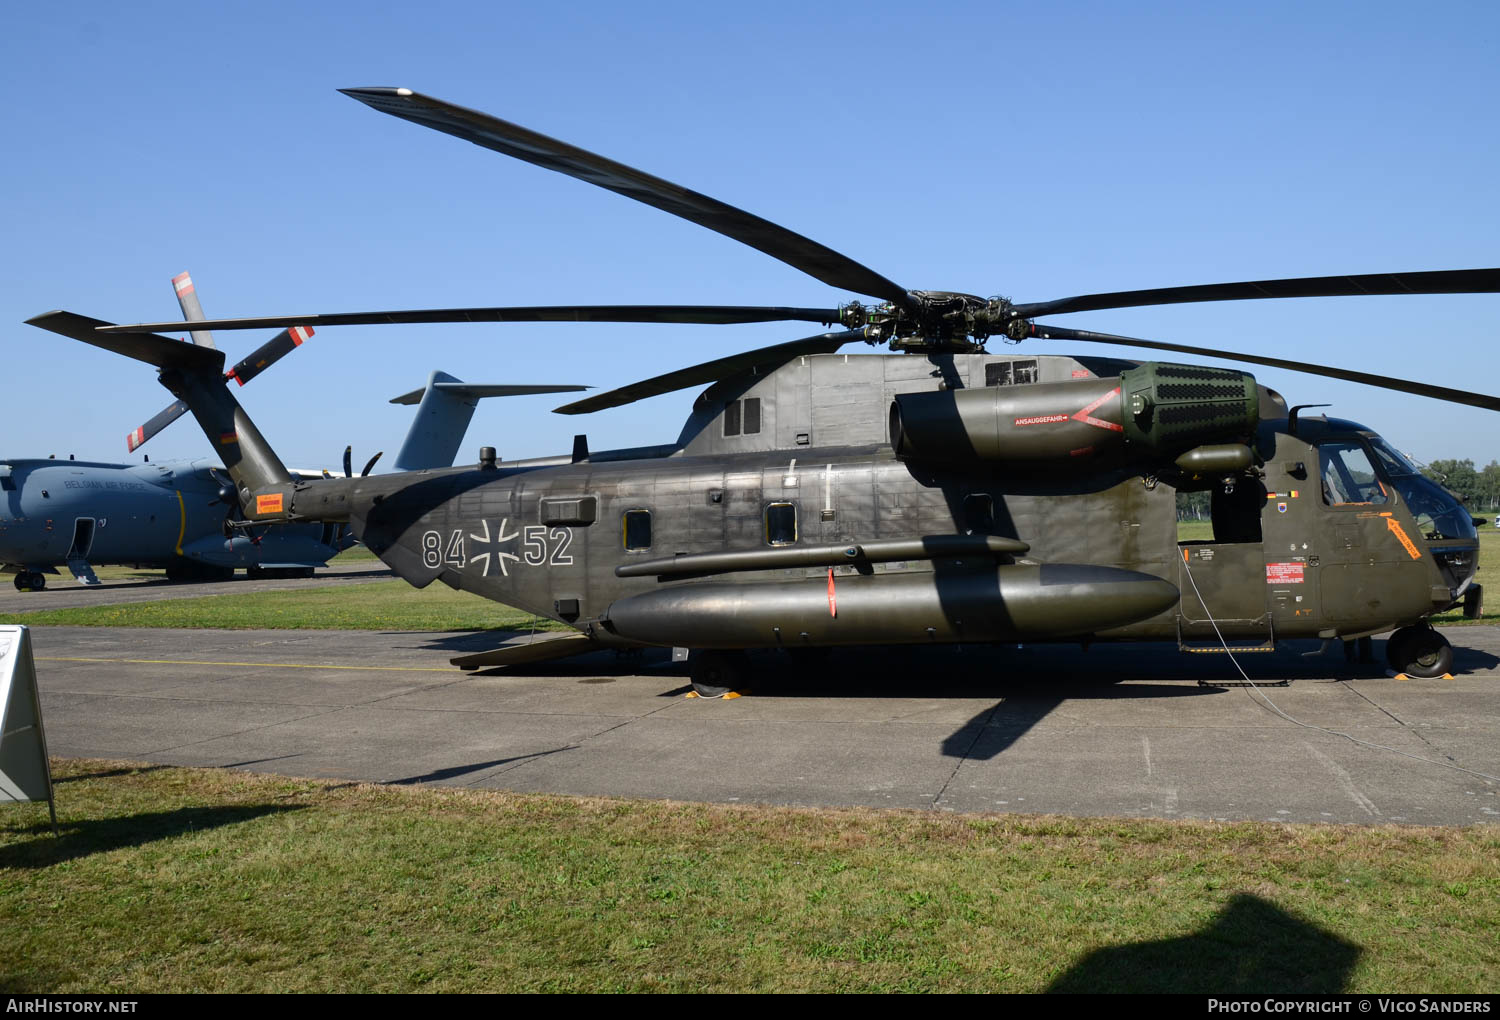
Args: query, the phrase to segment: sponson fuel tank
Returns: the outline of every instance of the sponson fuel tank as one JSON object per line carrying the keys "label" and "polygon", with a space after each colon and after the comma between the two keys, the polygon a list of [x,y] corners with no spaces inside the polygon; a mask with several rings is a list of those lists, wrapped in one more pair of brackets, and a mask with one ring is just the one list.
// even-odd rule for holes
{"label": "sponson fuel tank", "polygon": [[1226,369],[1148,362],[1112,378],[1094,378],[1019,386],[974,388],[898,395],[890,407],[890,438],[897,455],[908,461],[954,466],[993,464],[1130,462],[1175,454],[1204,444],[1246,439],[1254,435],[1259,419],[1259,397],[1254,378],[1247,373]]}
{"label": "sponson fuel tank", "polygon": [[781,646],[975,642],[1015,639],[1044,640],[1079,637],[1146,619],[1178,603],[1179,591],[1173,584],[1151,575],[1108,566],[1056,564],[945,569],[941,563],[935,572],[835,576],[831,586],[825,577],[771,582],[704,582],[678,585],[620,599],[611,605],[601,622],[620,637],[649,644],[725,649]]}

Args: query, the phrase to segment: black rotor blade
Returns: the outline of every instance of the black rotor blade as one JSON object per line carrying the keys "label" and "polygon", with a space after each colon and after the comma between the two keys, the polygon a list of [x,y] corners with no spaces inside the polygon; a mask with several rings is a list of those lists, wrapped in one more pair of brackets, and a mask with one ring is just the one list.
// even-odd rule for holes
{"label": "black rotor blade", "polygon": [[1386,389],[1415,394],[1500,412],[1500,397],[1492,396],[1435,385],[1308,363],[1212,349],[1206,347],[1182,345],[1040,324],[1034,324],[1030,335],[1040,338],[1074,340],[1165,350],[1195,355],[1204,355],[1349,381]]}
{"label": "black rotor blade", "polygon": [[786,321],[805,321],[830,324],[840,321],[839,309],[760,306],[719,306],[615,305],[611,306],[549,306],[411,310],[352,313],[289,315],[101,327],[100,332],[158,332],[194,326],[210,329],[229,330],[278,327],[473,322],[624,322],[702,324],[710,325]]}
{"label": "black rotor blade", "polygon": [[359,475],[362,477],[367,477],[373,467],[383,454],[383,451],[378,451],[366,464]]}
{"label": "black rotor blade", "polygon": [[1500,268],[1304,278],[1215,284],[1091,294],[1033,303],[1016,304],[1013,311],[1022,318],[1085,311],[1166,304],[1258,299],[1339,296],[1500,292]]}
{"label": "black rotor blade", "polygon": [[858,330],[824,334],[748,351],[692,366],[625,386],[556,408],[554,412],[564,414],[581,414],[624,405],[646,398],[716,381],[737,373],[763,366],[778,365],[798,356],[834,352],[847,343],[864,338]]}
{"label": "black rotor blade", "polygon": [[879,297],[905,307],[911,303],[906,290],[872,270],[831,249],[762,218],[641,171],[495,117],[401,88],[352,88],[339,91],[379,111],[467,140],[478,145],[576,178],[662,210],[747,244],[833,287]]}
{"label": "black rotor blade", "polygon": [[352,445],[347,445],[343,454],[342,461],[344,476],[346,478],[352,477]]}

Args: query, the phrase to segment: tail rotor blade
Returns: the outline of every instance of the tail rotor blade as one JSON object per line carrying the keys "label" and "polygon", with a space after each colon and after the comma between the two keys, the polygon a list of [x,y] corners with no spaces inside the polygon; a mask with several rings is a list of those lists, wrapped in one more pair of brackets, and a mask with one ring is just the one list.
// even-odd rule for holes
{"label": "tail rotor blade", "polygon": [[[188,272],[184,271],[171,279],[184,320],[193,321],[202,321],[206,318],[198,299],[194,285]],[[196,345],[211,349],[215,347],[211,334],[208,330],[192,330],[191,335]]]}
{"label": "tail rotor blade", "polygon": [[187,403],[178,400],[159,412],[145,423],[127,435],[127,447],[130,452],[134,452],[150,439],[188,411]]}
{"label": "tail rotor blade", "polygon": [[[297,347],[315,332],[309,327],[295,326],[285,330],[238,363],[225,374],[226,379],[234,379],[240,386],[254,378]],[[187,403],[176,401],[127,436],[127,447],[132,453],[159,432],[187,412]],[[190,300],[196,308],[196,298],[191,297],[191,280],[187,279],[189,298],[179,298],[185,302]],[[174,279],[174,285],[188,277],[185,273]],[[198,346],[214,348],[211,340]]]}
{"label": "tail rotor blade", "polygon": [[313,328],[299,325],[286,329],[236,364],[226,375],[242,386],[293,350],[314,334]]}

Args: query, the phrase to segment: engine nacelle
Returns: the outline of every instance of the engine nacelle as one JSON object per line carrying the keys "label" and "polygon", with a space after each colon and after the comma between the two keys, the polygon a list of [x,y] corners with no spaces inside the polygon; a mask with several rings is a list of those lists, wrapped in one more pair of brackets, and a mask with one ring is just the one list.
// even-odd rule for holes
{"label": "engine nacelle", "polygon": [[1113,463],[1173,456],[1202,445],[1243,440],[1253,436],[1258,423],[1259,396],[1253,375],[1235,370],[1149,362],[1114,377],[1081,379],[1062,382],[903,394],[894,399],[890,412],[890,436],[899,457],[923,463],[958,466],[979,463],[1032,463],[1047,461],[1102,460]]}

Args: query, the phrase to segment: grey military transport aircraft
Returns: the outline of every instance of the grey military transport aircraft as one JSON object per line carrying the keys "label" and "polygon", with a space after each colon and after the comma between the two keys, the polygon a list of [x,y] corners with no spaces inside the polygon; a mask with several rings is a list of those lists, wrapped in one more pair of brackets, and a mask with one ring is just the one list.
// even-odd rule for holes
{"label": "grey military transport aircraft", "polygon": [[[1350,295],[1500,292],[1500,268],[1273,280],[1094,294],[1032,303],[902,287],[825,246],[711,198],[505,121],[404,89],[345,90],[372,108],[614,191],[742,241],[832,286],[879,299],[830,307],[602,306],[478,308],[245,318],[202,323],[216,329],[420,322],[593,321],[704,323],[811,320],[839,329],[679,370],[557,408],[579,414],[686,387],[706,385],[675,443],[595,453],[581,437],[570,455],[502,464],[488,446],[471,466],[303,481],[290,474],[226,386],[221,354],[155,334],[187,323],[118,325],[59,310],[30,319],[31,324],[149,363],[222,451],[249,525],[347,521],[361,541],[417,588],[436,581],[568,623],[567,637],[454,659],[462,667],[519,663],[608,647],[668,646],[691,650],[693,682],[701,693],[720,693],[744,675],[747,648],[813,652],[839,644],[1171,640],[1190,651],[1292,638],[1357,639],[1394,629],[1385,649],[1392,666],[1417,676],[1441,675],[1453,651],[1427,620],[1457,602],[1478,613],[1477,537],[1469,512],[1365,425],[1304,413],[1242,371],[1183,364],[984,351],[985,340],[1079,340],[1240,360],[1499,410],[1500,398],[1377,374],[1037,323],[1036,316],[1171,303]],[[1212,491],[1212,539],[1180,542],[1176,532],[1176,491]],[[887,343],[895,354],[850,357],[840,349],[855,342]]]}

